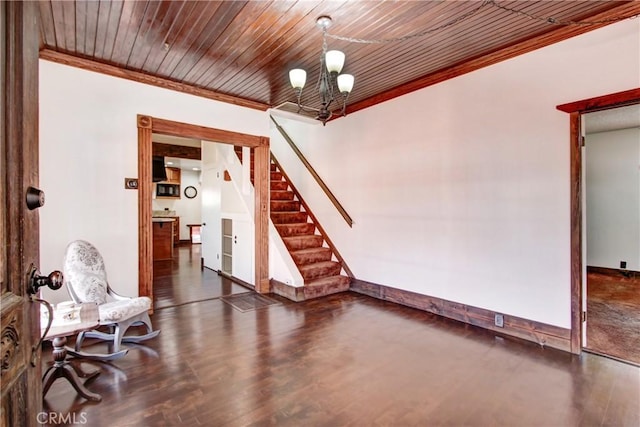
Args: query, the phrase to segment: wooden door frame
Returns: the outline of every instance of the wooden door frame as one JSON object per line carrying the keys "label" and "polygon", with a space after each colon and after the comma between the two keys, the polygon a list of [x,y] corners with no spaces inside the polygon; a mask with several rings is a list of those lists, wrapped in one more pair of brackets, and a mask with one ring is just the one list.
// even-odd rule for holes
{"label": "wooden door frame", "polygon": [[580,354],[582,347],[582,319],[584,308],[582,304],[583,297],[582,288],[582,268],[584,263],[582,249],[582,234],[583,230],[582,217],[582,158],[581,149],[582,145],[581,116],[586,113],[640,103],[640,87],[630,90],[560,105],[555,108],[559,110],[570,114],[570,192],[571,242],[570,246],[571,274],[571,353]]}
{"label": "wooden door frame", "polygon": [[152,243],[152,137],[153,133],[197,139],[254,148],[254,181],[255,195],[254,199],[255,247],[255,290],[260,293],[270,293],[268,270],[269,222],[269,138],[179,122],[142,115],[137,115],[138,137],[138,214],[139,236],[139,296],[149,296],[153,300],[153,266]]}

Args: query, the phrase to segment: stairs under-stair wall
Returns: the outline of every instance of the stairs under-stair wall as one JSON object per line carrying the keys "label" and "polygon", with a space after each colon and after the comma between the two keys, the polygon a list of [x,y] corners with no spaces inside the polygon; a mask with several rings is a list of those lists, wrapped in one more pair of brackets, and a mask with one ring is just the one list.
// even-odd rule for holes
{"label": "stairs under-stair wall", "polygon": [[[270,167],[270,217],[304,280],[304,285],[300,287],[290,286],[280,282],[272,283],[274,293],[295,301],[301,301],[349,290],[351,278],[342,274],[343,266],[336,258],[331,248],[325,244],[327,240],[303,206],[301,197],[287,179],[276,163],[272,159]],[[253,150],[251,150],[250,168],[251,174],[251,181],[253,184]],[[242,163],[242,147],[235,147],[235,151]]]}

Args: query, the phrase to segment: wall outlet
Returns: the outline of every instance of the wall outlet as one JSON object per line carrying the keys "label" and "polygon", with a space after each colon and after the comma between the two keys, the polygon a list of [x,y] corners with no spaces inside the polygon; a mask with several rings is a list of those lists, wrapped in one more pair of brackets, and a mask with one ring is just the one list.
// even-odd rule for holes
{"label": "wall outlet", "polygon": [[495,314],[495,326],[500,327],[504,327],[504,319],[502,314]]}
{"label": "wall outlet", "polygon": [[620,268],[622,269],[626,269],[627,265],[627,262],[625,261],[620,261]]}

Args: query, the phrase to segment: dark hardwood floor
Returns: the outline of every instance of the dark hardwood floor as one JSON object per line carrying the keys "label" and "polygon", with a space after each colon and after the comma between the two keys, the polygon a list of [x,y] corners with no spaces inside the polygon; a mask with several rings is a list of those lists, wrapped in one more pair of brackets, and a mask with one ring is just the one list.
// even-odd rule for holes
{"label": "dark hardwood floor", "polygon": [[174,250],[173,260],[167,261],[155,261],[153,268],[154,308],[156,309],[175,306],[248,291],[248,289],[229,280],[208,269],[201,270],[201,244],[177,246]]}
{"label": "dark hardwood floor", "polygon": [[[260,425],[297,426],[462,426],[638,426],[640,422],[640,368],[589,353],[578,356],[515,339],[499,337],[489,331],[402,306],[349,292],[296,304],[276,296],[269,296],[281,303],[243,312],[219,298],[158,309],[152,317],[155,326],[163,332],[145,345],[130,345],[129,355],[111,363],[82,363],[102,368],[102,373],[87,386],[104,397],[101,403],[92,403],[79,398],[66,381],[56,381],[45,399],[45,410],[58,414],[70,414],[92,426],[237,426]],[[181,273],[173,278],[174,286],[182,283]]]}
{"label": "dark hardwood floor", "polygon": [[640,365],[640,277],[635,273],[627,277],[619,273],[607,273],[595,271],[590,271],[587,276],[587,349],[621,359]]}

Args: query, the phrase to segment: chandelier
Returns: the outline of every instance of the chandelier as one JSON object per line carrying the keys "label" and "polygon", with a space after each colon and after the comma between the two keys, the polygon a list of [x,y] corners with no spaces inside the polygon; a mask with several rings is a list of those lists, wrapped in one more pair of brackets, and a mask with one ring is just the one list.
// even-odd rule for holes
{"label": "chandelier", "polygon": [[[340,74],[344,64],[345,56],[343,52],[336,50],[327,51],[327,30],[332,24],[332,19],[328,16],[321,16],[316,20],[316,25],[322,30],[323,36],[322,52],[320,58],[320,74],[316,85],[316,89],[320,96],[321,106],[317,113],[316,119],[321,121],[324,125],[335,114],[331,109],[331,105],[336,99],[338,92],[342,102],[341,111],[342,116],[346,116],[346,104],[348,96],[353,87],[354,81],[354,76],[350,74]],[[301,104],[302,91],[306,81],[306,71],[298,68],[289,71],[289,76],[290,82],[297,95],[298,114],[301,111],[311,111]]]}

